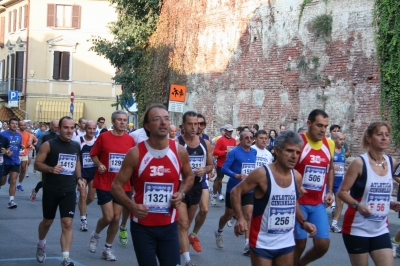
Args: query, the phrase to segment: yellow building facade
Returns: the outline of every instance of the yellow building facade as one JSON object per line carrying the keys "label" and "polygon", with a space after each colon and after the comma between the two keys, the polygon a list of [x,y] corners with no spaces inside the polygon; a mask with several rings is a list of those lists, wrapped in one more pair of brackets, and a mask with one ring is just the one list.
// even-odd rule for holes
{"label": "yellow building facade", "polygon": [[12,90],[20,91],[20,107],[9,108],[11,111],[19,109],[26,112],[26,119],[45,122],[70,114],[71,93],[74,92],[74,119],[83,116],[87,119],[97,120],[99,116],[106,117],[106,123],[110,123],[111,114],[116,108],[110,105],[116,101],[116,97],[120,92],[120,86],[114,84],[112,78],[116,72],[109,61],[90,50],[92,44],[91,39],[98,36],[111,39],[108,27],[109,23],[117,20],[117,13],[107,0],[74,1],[64,0],[2,0],[0,4],[0,90],[3,108],[8,108],[7,91]]}

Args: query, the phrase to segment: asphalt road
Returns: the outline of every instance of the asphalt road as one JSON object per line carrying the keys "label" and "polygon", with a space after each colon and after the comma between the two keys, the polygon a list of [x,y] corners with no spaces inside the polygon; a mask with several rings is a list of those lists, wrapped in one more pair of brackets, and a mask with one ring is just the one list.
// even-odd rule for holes
{"label": "asphalt road", "polygon": [[[59,216],[56,218],[46,238],[47,242],[46,246],[47,258],[43,264],[39,264],[35,257],[37,241],[37,228],[42,218],[41,197],[41,191],[34,203],[29,200],[30,191],[39,180],[39,173],[33,174],[30,166],[29,171],[29,178],[25,178],[23,185],[25,191],[17,191],[15,200],[19,207],[12,210],[7,209],[8,199],[8,184],[0,188],[0,265],[14,266],[37,265],[59,265],[61,260],[61,253],[59,241],[61,232]],[[233,234],[233,228],[225,227],[224,234],[225,247],[221,250],[215,246],[214,232],[217,228],[218,220],[224,210],[224,203],[219,203],[215,206],[210,206],[207,219],[199,234],[203,251],[199,254],[191,249],[191,259],[199,265],[237,266],[250,265],[250,258],[242,255],[244,244],[244,237],[238,238]],[[100,209],[95,200],[88,208],[88,220],[89,232],[79,232],[79,213],[77,208],[73,226],[74,238],[70,256],[77,266],[88,265],[94,265],[98,266],[107,265],[137,265],[131,239],[127,246],[121,246],[117,238],[114,242],[113,247],[117,258],[117,262],[108,262],[101,259],[101,251],[104,244],[106,232],[102,231],[97,253],[90,253],[87,248],[90,236],[101,213]],[[328,253],[321,259],[309,265],[339,265],[343,266],[351,265],[340,234],[331,233],[331,244]],[[392,236],[400,227],[400,220],[395,212],[391,212],[389,216],[390,223],[389,228]],[[400,265],[400,258],[395,258],[395,265]],[[307,244],[312,244],[310,239]],[[369,265],[373,265],[372,260]]]}

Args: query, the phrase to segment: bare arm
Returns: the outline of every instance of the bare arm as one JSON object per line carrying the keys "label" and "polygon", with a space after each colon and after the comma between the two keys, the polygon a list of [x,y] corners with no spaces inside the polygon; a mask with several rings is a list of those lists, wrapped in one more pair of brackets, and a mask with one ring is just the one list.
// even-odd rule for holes
{"label": "bare arm", "polygon": [[81,165],[79,156],[77,156],[77,159],[75,172],[76,176],[78,179],[77,183],[79,187],[84,188],[85,186],[85,184],[81,178],[82,178]]}
{"label": "bare arm", "polygon": [[230,194],[231,204],[237,220],[234,231],[236,236],[243,234],[247,231],[247,223],[245,219],[242,211],[241,202],[241,196],[249,192],[259,186],[265,192],[267,188],[266,182],[260,183],[265,180],[266,173],[264,167],[259,167],[254,170],[241,182],[235,187],[231,190]]}
{"label": "bare arm", "polygon": [[124,189],[125,184],[129,181],[132,176],[134,170],[137,166],[139,162],[139,151],[137,147],[131,148],[126,155],[123,161],[119,172],[113,182],[111,186],[111,192],[118,202],[123,206],[133,213],[134,216],[140,219],[146,217],[149,208],[142,204],[137,204],[128,197],[125,192]]}
{"label": "bare arm", "polygon": [[207,140],[205,140],[205,141],[207,148],[206,162],[206,166],[203,168],[197,168],[196,172],[195,170],[195,175],[198,176],[202,177],[205,174],[211,173],[213,169],[213,161],[212,150],[210,142]]}
{"label": "bare arm", "polygon": [[107,171],[107,170],[106,166],[101,163],[98,157],[99,156],[91,156],[92,160],[97,167],[98,168],[98,172],[102,174],[103,173],[106,171]]}
{"label": "bare arm", "polygon": [[[349,166],[345,174],[343,182],[338,192],[338,197],[350,207],[348,208],[354,208],[352,207],[355,203],[359,202],[351,196],[348,192],[352,187],[356,181],[358,177],[360,177],[362,173],[363,163],[362,159],[360,158],[356,158]],[[359,204],[357,208],[357,212],[358,210],[362,215],[367,216],[371,214],[371,212],[367,206],[363,204]]]}
{"label": "bare arm", "polygon": [[329,171],[327,176],[328,176],[327,184],[328,186],[328,192],[325,197],[325,202],[329,204],[329,205],[332,204],[334,199],[333,194],[334,175],[334,165],[333,158],[331,158],[330,163]]}
{"label": "bare arm", "polygon": [[42,144],[36,158],[34,166],[36,170],[41,171],[39,172],[44,172],[56,174],[59,174],[64,167],[63,165],[57,165],[54,167],[49,166],[45,164],[45,161],[50,151],[50,145],[46,140],[46,142]]}
{"label": "bare arm", "polygon": [[190,165],[189,156],[186,149],[182,146],[178,144],[178,153],[182,166],[181,173],[182,177],[182,181],[179,190],[185,193],[186,194],[192,188],[194,181],[194,175]]}

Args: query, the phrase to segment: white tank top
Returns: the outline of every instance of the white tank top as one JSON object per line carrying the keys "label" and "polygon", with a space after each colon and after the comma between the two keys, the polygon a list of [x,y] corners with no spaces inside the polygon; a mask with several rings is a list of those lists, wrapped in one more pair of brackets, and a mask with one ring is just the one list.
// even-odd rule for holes
{"label": "white tank top", "polygon": [[350,234],[353,235],[365,237],[373,237],[388,233],[387,215],[388,215],[390,208],[391,193],[393,188],[392,175],[392,169],[390,160],[388,156],[384,155],[388,169],[386,176],[379,176],[372,170],[367,153],[361,155],[364,161],[366,168],[367,179],[366,179],[364,192],[360,202],[361,203],[366,205],[370,208],[372,215],[368,217],[362,215],[357,211],[354,215],[348,215],[346,223],[351,223],[351,227]]}
{"label": "white tank top", "polygon": [[294,236],[294,230],[297,194],[295,181],[293,171],[291,172],[292,180],[291,184],[286,188],[280,187],[275,181],[275,179],[268,165],[263,165],[268,172],[267,175],[269,187],[262,199],[254,199],[253,218],[252,218],[250,234],[250,246],[263,249],[275,250],[289,247],[295,245]]}

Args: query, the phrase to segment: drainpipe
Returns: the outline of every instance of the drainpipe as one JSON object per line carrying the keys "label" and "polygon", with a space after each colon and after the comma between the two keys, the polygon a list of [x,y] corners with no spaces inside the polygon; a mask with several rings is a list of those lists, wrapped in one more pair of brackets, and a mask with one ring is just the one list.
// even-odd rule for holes
{"label": "drainpipe", "polygon": [[25,68],[24,89],[25,107],[25,111],[20,108],[19,109],[25,113],[25,119],[28,119],[28,115],[26,111],[27,107],[27,93],[26,95],[27,89],[27,80],[28,72],[29,46],[29,42],[30,24],[29,22],[30,18],[30,0],[28,0],[27,11],[26,9],[27,14],[25,14],[27,18],[26,25],[27,25],[26,30],[26,35],[27,33],[26,40],[26,57]]}

